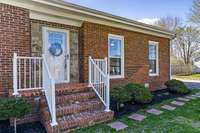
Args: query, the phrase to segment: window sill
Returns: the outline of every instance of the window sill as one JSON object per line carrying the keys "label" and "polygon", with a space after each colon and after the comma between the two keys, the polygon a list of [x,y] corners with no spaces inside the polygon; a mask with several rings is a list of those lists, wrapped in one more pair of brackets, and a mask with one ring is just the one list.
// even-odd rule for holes
{"label": "window sill", "polygon": [[160,75],[156,73],[154,74],[149,74],[149,76],[155,77],[153,76],[158,76]]}
{"label": "window sill", "polygon": [[121,75],[117,75],[115,76],[110,76],[110,79],[118,79],[123,78],[125,77]]}

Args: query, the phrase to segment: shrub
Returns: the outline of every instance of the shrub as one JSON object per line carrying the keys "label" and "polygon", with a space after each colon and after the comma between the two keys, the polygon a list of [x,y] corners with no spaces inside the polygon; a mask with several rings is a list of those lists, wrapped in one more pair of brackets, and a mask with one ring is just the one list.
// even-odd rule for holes
{"label": "shrub", "polygon": [[175,79],[171,80],[170,80],[165,83],[165,84],[169,90],[169,91],[181,94],[185,94],[189,92],[189,90],[183,82]]}
{"label": "shrub", "polygon": [[144,86],[145,85],[139,84],[129,83],[131,84],[126,85],[125,87],[127,91],[128,92],[132,95],[132,99],[136,102],[141,103],[147,103],[151,102],[153,97],[149,89]]}
{"label": "shrub", "polygon": [[22,98],[2,98],[4,99],[0,99],[0,120],[5,120],[11,118],[19,118],[27,114],[31,111],[31,106],[30,104],[26,99]]}
{"label": "shrub", "polygon": [[131,101],[131,95],[127,90],[126,92],[125,88],[121,87],[116,87],[118,88],[113,88],[111,91],[110,97],[111,95],[111,100],[117,103],[122,104],[120,103],[125,103]]}

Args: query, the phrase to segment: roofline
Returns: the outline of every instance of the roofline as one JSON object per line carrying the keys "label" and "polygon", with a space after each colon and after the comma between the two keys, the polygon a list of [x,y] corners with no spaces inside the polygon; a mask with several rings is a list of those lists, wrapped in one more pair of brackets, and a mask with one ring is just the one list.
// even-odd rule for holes
{"label": "roofline", "polygon": [[[67,7],[71,7],[72,11],[77,11],[75,12],[82,13],[88,15],[94,15],[96,18],[96,15],[101,15],[98,17],[103,17],[103,19],[109,19],[107,20],[113,19],[117,19],[113,21],[119,22],[117,20],[121,21],[121,23],[130,23],[130,25],[140,28],[153,31],[162,33],[170,36],[170,38],[174,38],[175,34],[172,32],[159,27],[147,24],[130,19],[123,17],[122,17],[108,13],[101,11],[100,11],[86,7],[75,4],[61,0],[48,0],[48,2],[44,0],[32,0],[38,2],[45,4],[51,5],[52,4],[58,4],[60,8],[63,8],[63,6]],[[74,9],[76,10],[73,10]],[[105,18],[106,17],[108,18]]]}
{"label": "roofline", "polygon": [[[163,29],[162,28],[146,24],[133,20],[122,17],[115,15],[114,15],[100,11],[85,7],[60,0],[25,0],[27,1],[19,0],[14,0],[16,1],[10,0],[0,0],[0,2],[8,4],[11,4],[16,5],[16,3],[20,3],[20,6],[26,8],[28,2],[30,4],[37,3],[42,6],[43,5],[50,6],[48,7],[53,7],[57,8],[61,10],[65,10],[79,14],[82,14],[84,17],[84,15],[97,18],[106,21],[104,20],[108,21],[120,24],[137,28],[143,30],[139,32],[150,34],[148,31],[155,33],[157,36],[164,37],[171,39],[173,39],[175,35],[174,33],[167,30]],[[35,8],[34,6],[29,5],[29,7],[30,9]],[[83,18],[82,20],[80,19],[79,21],[83,21]],[[91,21],[92,23],[92,20]]]}
{"label": "roofline", "polygon": [[75,8],[81,10],[82,10],[93,13],[109,17],[124,21],[132,23],[139,26],[140,25],[151,28],[159,30],[163,32],[166,32],[170,34],[175,34],[171,31],[167,30],[160,27],[148,24],[143,23],[135,20],[130,19],[116,15],[111,14],[106,12],[101,11],[90,8],[75,4],[61,0],[50,0],[48,1],[57,2],[55,3],[60,4]]}

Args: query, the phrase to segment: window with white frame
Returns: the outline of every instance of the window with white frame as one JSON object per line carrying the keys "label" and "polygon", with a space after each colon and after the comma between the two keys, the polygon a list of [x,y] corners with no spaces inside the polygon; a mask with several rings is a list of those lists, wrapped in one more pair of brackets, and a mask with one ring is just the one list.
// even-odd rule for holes
{"label": "window with white frame", "polygon": [[158,58],[159,53],[158,46],[158,42],[149,41],[149,67],[150,65],[149,70],[150,76],[154,76],[159,75],[159,56]]}
{"label": "window with white frame", "polygon": [[111,78],[122,78],[124,75],[124,38],[123,36],[113,35],[110,34],[108,38],[108,47],[109,59],[110,67],[109,65],[110,74]]}

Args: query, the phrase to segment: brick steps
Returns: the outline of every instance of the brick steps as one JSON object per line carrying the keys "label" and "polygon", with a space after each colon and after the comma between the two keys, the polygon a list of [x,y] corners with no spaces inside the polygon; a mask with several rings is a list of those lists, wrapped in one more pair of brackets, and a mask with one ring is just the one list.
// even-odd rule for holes
{"label": "brick steps", "polygon": [[49,130],[47,131],[51,133],[63,132],[67,132],[80,128],[94,125],[95,124],[111,120],[113,119],[114,112],[112,111],[108,112],[102,111],[94,111],[90,112],[86,111],[88,112],[83,112],[75,115],[65,116],[61,117],[63,118],[58,118],[58,125],[57,127],[53,127],[49,126],[49,123],[45,123],[46,126],[45,127]]}
{"label": "brick steps", "polygon": [[[66,95],[64,95],[56,96],[56,102],[57,106],[59,104],[63,104],[67,105],[69,104],[73,104],[77,102],[82,102],[87,101],[91,99],[96,98],[96,93],[91,91],[92,92],[88,92],[76,93],[75,94],[73,93]],[[44,98],[42,98],[40,103],[41,107],[46,107],[47,105],[46,99]]]}
{"label": "brick steps", "polygon": [[[84,102],[77,103],[65,106],[66,105],[58,105],[56,110],[56,114],[58,118],[65,115],[70,115],[80,113],[84,111],[87,111],[100,110],[104,109],[104,107],[100,100],[96,99],[92,99],[92,100]],[[47,107],[43,109],[42,109],[41,113],[45,120],[49,120],[50,118],[49,112]]]}
{"label": "brick steps", "polygon": [[51,119],[47,105],[46,99],[45,98],[41,100],[40,107],[41,121],[45,127],[48,133],[53,133],[68,132],[75,129],[92,125],[109,120],[113,118],[114,113],[113,111],[107,112],[104,111],[104,107],[105,108],[103,104],[97,96],[95,92],[87,85],[89,84],[58,84],[60,85],[56,85],[56,112],[58,125],[53,127],[50,126],[50,121]]}
{"label": "brick steps", "polygon": [[91,89],[88,85],[88,84],[83,83],[77,84],[72,83],[74,84],[57,84],[56,87],[56,95],[62,95],[66,94],[64,95],[74,93],[86,92],[91,91]]}

